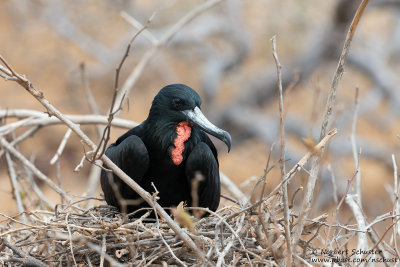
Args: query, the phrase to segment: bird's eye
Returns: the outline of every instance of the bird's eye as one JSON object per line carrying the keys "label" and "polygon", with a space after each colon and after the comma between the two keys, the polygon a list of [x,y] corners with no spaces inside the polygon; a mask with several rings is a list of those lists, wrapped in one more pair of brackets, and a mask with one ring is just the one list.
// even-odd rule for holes
{"label": "bird's eye", "polygon": [[185,104],[183,100],[179,98],[174,98],[173,100],[173,104],[175,108],[179,108],[184,106],[184,104]]}

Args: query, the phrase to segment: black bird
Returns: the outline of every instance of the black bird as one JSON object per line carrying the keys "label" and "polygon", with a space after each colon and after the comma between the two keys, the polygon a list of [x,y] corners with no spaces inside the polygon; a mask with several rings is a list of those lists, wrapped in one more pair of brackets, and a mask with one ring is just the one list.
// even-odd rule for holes
{"label": "black bird", "polygon": [[[201,98],[194,90],[184,84],[171,84],[161,89],[154,99],[147,119],[118,138],[116,142],[110,145],[105,153],[111,160],[148,192],[155,192],[152,182],[159,192],[159,198],[158,203],[163,207],[177,206],[181,201],[185,201],[188,206],[195,204],[192,200],[192,181],[199,172],[202,178],[197,187],[197,204],[201,207],[207,207],[214,212],[217,208],[220,200],[220,187],[219,166],[216,148],[206,133],[213,135],[224,142],[230,151],[231,144],[231,137],[229,133],[213,125],[203,114],[200,109]],[[129,213],[135,211],[140,208],[149,206],[141,197],[115,175],[103,170],[101,174],[101,185],[107,203]],[[121,198],[128,200],[135,200],[126,206],[122,205]]]}

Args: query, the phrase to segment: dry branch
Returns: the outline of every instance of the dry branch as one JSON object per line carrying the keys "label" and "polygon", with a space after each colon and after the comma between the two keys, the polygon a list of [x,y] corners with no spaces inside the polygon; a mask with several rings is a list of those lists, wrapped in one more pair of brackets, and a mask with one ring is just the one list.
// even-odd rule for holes
{"label": "dry branch", "polygon": [[[20,213],[14,216],[0,215],[6,218],[0,226],[0,237],[7,241],[0,244],[0,264],[22,264],[36,266],[54,265],[83,266],[120,266],[201,265],[282,266],[290,264],[312,266],[312,259],[320,256],[313,253],[321,246],[331,249],[345,249],[353,246],[353,240],[359,248],[367,248],[367,234],[372,242],[372,249],[378,248],[380,257],[387,258],[398,255],[397,240],[399,236],[399,189],[396,164],[393,155],[394,187],[390,191],[393,202],[392,212],[377,217],[369,223],[354,195],[346,196],[351,187],[351,181],[360,174],[359,162],[355,137],[355,128],[358,109],[357,104],[352,126],[352,147],[345,142],[347,137],[339,136],[330,152],[333,157],[352,150],[357,169],[345,192],[338,190],[342,197],[339,203],[335,197],[336,210],[328,223],[326,213],[314,219],[307,219],[322,154],[329,141],[336,133],[336,128],[329,133],[338,84],[341,78],[351,39],[358,21],[354,19],[332,83],[318,146],[309,146],[309,150],[287,174],[285,166],[286,159],[297,161],[302,154],[285,145],[285,134],[307,136],[311,129],[304,129],[301,118],[285,116],[283,104],[283,87],[292,77],[292,63],[282,75],[274,41],[273,49],[278,73],[278,83],[271,76],[267,85],[263,84],[266,94],[251,93],[251,97],[263,104],[270,93],[269,87],[278,88],[280,93],[281,171],[282,180],[279,185],[268,194],[264,194],[269,169],[269,158],[264,176],[256,184],[263,182],[263,190],[258,201],[251,203],[252,198],[244,193],[221,172],[221,183],[236,200],[232,199],[235,205],[222,208],[216,212],[200,208],[186,208],[209,213],[209,217],[194,220],[193,229],[179,228],[156,202],[156,198],[144,191],[105,157],[101,157],[105,164],[142,196],[161,216],[155,222],[148,218],[149,212],[138,219],[127,218],[109,207],[83,208],[91,206],[90,199],[85,197],[77,202],[72,202],[73,195],[66,194],[70,199],[52,211],[24,211],[23,203],[17,203]],[[64,115],[47,102],[42,93],[35,90],[30,82],[4,62],[7,67],[0,66],[0,77],[20,84],[45,106],[47,113],[31,110],[0,110],[0,122],[12,118],[12,122],[0,127],[0,157],[5,153],[10,170],[11,184],[20,185],[23,192],[29,192],[24,186],[31,180],[32,187],[39,198],[49,204],[33,180],[34,175],[51,186],[53,182],[45,176],[18,151],[18,144],[47,125],[65,124],[84,141],[85,154],[82,158],[82,165],[89,156],[99,156],[95,145],[80,129],[79,124],[104,125],[131,128],[138,124],[116,118],[112,120],[100,115]],[[198,45],[204,39],[193,33],[179,35],[172,39],[188,22],[207,9],[224,0],[206,2],[188,14],[162,35],[155,34],[145,29],[143,33],[153,46],[142,58],[125,83],[121,95],[127,95],[155,54],[169,43],[180,45],[192,42]],[[268,144],[273,143],[279,134],[276,120],[255,109],[241,105],[227,109],[224,119],[246,128],[246,134],[259,137]],[[399,98],[395,93],[396,81],[391,75],[383,75],[378,70],[387,58],[377,60],[374,56],[363,58],[359,68],[367,69],[371,79],[391,97],[390,102],[395,104]],[[332,57],[336,52],[327,55],[330,49],[335,52],[341,43],[334,37],[322,41],[325,47],[312,46],[301,62],[306,63],[300,74],[300,80],[310,74],[322,61]],[[200,52],[207,56],[203,76],[208,77],[205,92],[207,98],[209,88],[216,89],[224,70],[232,66],[217,53],[204,49]],[[286,187],[299,172],[309,173],[305,167],[310,158],[314,160],[303,205],[297,213],[291,210],[299,196],[300,188],[293,193],[290,207]],[[387,148],[381,148],[377,143],[363,150],[363,156],[370,155],[388,165]],[[342,208],[345,199],[356,216],[356,224],[344,224],[337,215]],[[341,0],[338,5],[337,16],[342,5],[344,13],[352,13],[350,6],[355,3]],[[94,114],[95,102],[88,89],[87,78],[82,80]],[[393,224],[383,233],[372,229],[379,224],[386,226],[391,219]],[[127,14],[122,15],[138,29],[144,28],[139,22]],[[341,172],[328,166],[336,191],[335,176],[340,177]],[[117,109],[110,108],[110,113],[117,112],[123,104],[123,97],[114,102]],[[224,29],[224,35],[237,34],[228,30],[239,25],[236,21]],[[12,159],[19,159],[24,164],[12,166]],[[14,135],[17,129],[23,133],[12,139],[5,135]],[[60,155],[67,138],[62,142],[56,155]],[[362,148],[366,141],[358,137],[358,146]],[[346,123],[340,122],[339,128],[344,128],[351,120],[347,119]],[[14,194],[18,202],[18,189],[14,186]],[[358,56],[347,62],[357,64]],[[93,171],[92,182],[99,177]],[[327,259],[335,260],[334,255],[326,255]],[[362,9],[358,10],[356,17],[360,18]],[[339,19],[332,27],[339,27]],[[239,0],[230,5],[237,7]],[[93,182],[88,188],[96,188]],[[333,38],[337,42],[329,45]],[[335,31],[328,27],[326,32]]]}
{"label": "dry branch", "polygon": [[46,265],[40,261],[30,256],[16,247],[14,246],[4,238],[1,238],[2,244],[12,250],[15,254],[19,256],[21,258],[14,258],[13,260],[17,262],[22,262],[23,266],[41,267],[45,267]]}
{"label": "dry branch", "polygon": [[[275,61],[277,72],[278,80],[279,100],[280,128],[280,132],[281,152],[280,156],[281,176],[282,180],[284,180],[286,176],[286,164],[285,166],[286,158],[285,159],[286,152],[286,148],[285,141],[286,141],[284,117],[283,96],[282,82],[281,75],[281,66],[276,49],[276,36],[272,37],[273,56]],[[284,207],[285,229],[285,235],[288,252],[286,266],[292,266],[293,257],[292,254],[291,233],[290,220],[289,215],[290,217],[289,203],[288,198],[287,183],[283,183],[282,186]]]}
{"label": "dry branch", "polygon": [[7,151],[6,153],[6,157],[8,168],[10,178],[13,192],[14,197],[16,201],[18,210],[22,215],[22,222],[27,223],[26,217],[24,213],[24,209],[19,189],[17,182],[17,175],[15,169],[14,164],[9,153]]}
{"label": "dry branch", "polygon": [[[159,204],[153,200],[152,196],[127,175],[105,155],[102,155],[101,159],[105,165],[113,171],[124,182],[135,191],[151,206],[155,208],[160,215],[167,223],[171,228],[187,245],[191,249],[195,252],[200,261],[204,261],[204,255],[189,236],[179,227]],[[84,143],[90,147],[94,151],[96,151],[97,147],[83,132],[78,125],[67,118],[44,98],[43,93],[36,90],[30,81],[18,74],[14,72],[1,55],[0,54],[0,59],[9,69],[18,80],[17,82],[33,96],[46,108],[49,115],[56,117],[66,125],[78,136],[82,139]],[[65,192],[57,186],[52,183],[44,176],[39,172],[35,175],[38,175],[54,189],[65,198]],[[1,138],[1,145],[5,146],[10,152],[19,156],[19,152],[9,145],[9,143],[3,138]],[[38,171],[28,160],[25,164],[33,167],[32,170]]]}
{"label": "dry branch", "polygon": [[0,145],[3,147],[16,158],[23,163],[23,165],[30,169],[35,176],[44,182],[56,192],[61,196],[66,199],[70,199],[69,198],[64,190],[58,186],[49,178],[39,170],[27,159],[17,150],[6,141],[5,138],[0,138]]}
{"label": "dry branch", "polygon": [[[179,20],[161,37],[157,43],[153,44],[152,48],[144,54],[141,60],[133,70],[126,80],[118,94],[116,98],[116,103],[120,103],[120,106],[123,106],[124,96],[129,96],[131,90],[137,81],[146,66],[157,52],[165,45],[187,24],[195,18],[204,12],[225,0],[209,0],[196,8],[192,10]],[[111,110],[116,117],[118,114],[118,110]]]}
{"label": "dry branch", "polygon": [[[194,251],[189,250],[186,246],[163,220],[151,221],[145,220],[149,213],[140,218],[127,221],[122,215],[111,208],[103,206],[85,210],[76,210],[76,207],[61,208],[58,212],[33,211],[30,217],[36,228],[26,227],[0,234],[0,236],[13,242],[28,256],[51,266],[58,264],[65,265],[74,265],[74,258],[77,264],[101,266],[101,259],[113,266],[121,266],[125,264],[132,266],[156,264],[160,264],[164,261],[171,265],[176,264],[191,266],[202,266]],[[250,233],[259,227],[255,216],[245,211],[235,217],[227,218],[230,214],[236,210],[239,206],[230,206],[215,212],[210,212],[210,216],[196,221],[194,225],[195,233],[190,233],[205,253],[209,251],[207,255],[209,266],[221,264],[228,264],[234,257],[238,257],[236,262],[241,265],[253,266],[275,264],[272,255],[268,251],[263,258],[259,255],[267,251],[260,250],[259,242]],[[0,260],[6,258],[9,263],[12,259],[12,252],[3,249],[0,253]],[[271,225],[269,230],[281,234],[285,234],[282,228]],[[223,224],[216,229],[216,223],[222,219]],[[271,207],[271,213],[280,207]],[[9,225],[16,224],[10,220]],[[176,258],[170,256],[172,251]],[[133,249],[129,252],[129,246]],[[203,208],[199,210],[208,210]]]}
{"label": "dry branch", "polygon": [[[363,0],[356,12],[347,34],[342,52],[329,90],[327,102],[322,124],[320,139],[326,136],[326,133],[331,122],[331,117],[333,113],[333,110],[335,103],[338,85],[344,72],[344,68],[352,39],[353,37],[359,21],[367,4],[368,4],[369,0]],[[314,190],[320,167],[320,159],[324,152],[324,147],[320,154],[314,157],[311,165],[311,169],[306,189],[302,210],[305,211],[304,217],[300,220],[294,232],[293,239],[293,243],[297,243],[303,230],[305,220],[307,217],[310,210]]]}
{"label": "dry branch", "polygon": [[[21,120],[16,122],[10,123],[6,125],[0,126],[0,134],[4,134],[6,132],[11,132],[20,127],[25,126],[45,126],[59,124],[63,124],[60,120],[54,117],[49,117],[46,113],[33,110],[25,110],[17,109],[15,110],[0,110],[0,118],[25,118],[25,120]],[[98,115],[70,115],[66,114],[65,116],[74,123],[83,125],[88,124],[96,124],[107,125],[108,121],[106,116]],[[129,120],[116,118],[112,121],[112,125],[114,126],[128,129],[137,126],[138,124]]]}

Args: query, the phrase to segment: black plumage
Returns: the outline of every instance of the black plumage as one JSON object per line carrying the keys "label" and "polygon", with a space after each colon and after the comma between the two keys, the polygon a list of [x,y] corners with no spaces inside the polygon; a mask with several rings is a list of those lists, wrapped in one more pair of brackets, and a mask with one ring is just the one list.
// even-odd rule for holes
{"label": "black plumage", "polygon": [[[192,187],[195,176],[200,174],[202,178],[197,187],[198,206],[205,207],[215,211],[219,205],[220,195],[220,189],[219,166],[216,149],[206,132],[222,140],[230,150],[231,140],[229,133],[218,128],[209,122],[200,111],[201,100],[199,95],[191,88],[182,84],[173,84],[165,87],[155,96],[147,119],[118,138],[116,142],[110,145],[106,151],[106,155],[127,174],[146,190],[150,192],[155,192],[152,182],[159,192],[159,204],[164,207],[177,206],[181,201],[185,201],[188,206],[192,206]],[[147,203],[142,200],[139,195],[112,173],[103,170],[101,176],[101,185],[107,203],[129,213],[143,207],[148,207]],[[126,205],[121,199],[127,200]]]}

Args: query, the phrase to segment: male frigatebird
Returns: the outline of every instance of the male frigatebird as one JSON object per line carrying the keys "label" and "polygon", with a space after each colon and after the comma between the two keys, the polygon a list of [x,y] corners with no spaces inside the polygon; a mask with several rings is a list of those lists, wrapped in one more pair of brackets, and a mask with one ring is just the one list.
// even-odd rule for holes
{"label": "male frigatebird", "polygon": [[[201,207],[207,207],[214,212],[217,208],[220,200],[220,187],[219,166],[216,148],[206,133],[210,134],[223,141],[227,146],[229,152],[231,145],[231,137],[229,133],[213,125],[203,114],[200,109],[201,97],[191,88],[182,84],[171,84],[161,89],[154,99],[147,119],[118,138],[116,142],[110,145],[105,153],[111,160],[148,192],[155,192],[154,186],[158,191],[158,203],[163,207],[177,206],[182,200],[189,206],[193,205],[192,197],[193,193],[192,188],[194,178],[200,174],[201,180],[197,185],[197,205]],[[103,170],[101,174],[101,186],[107,203],[129,213],[148,205],[139,195],[115,175]],[[123,206],[121,198],[127,200],[128,205]]]}

